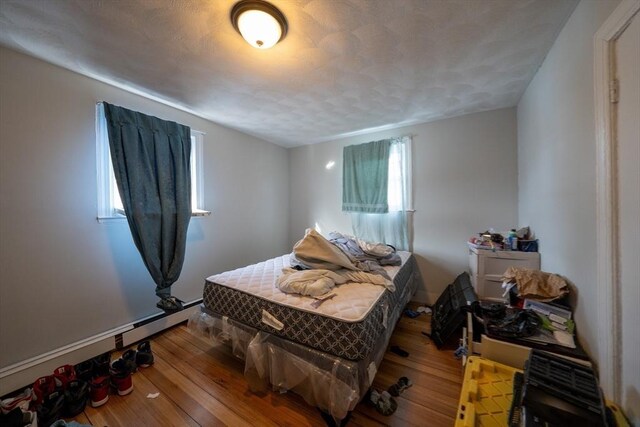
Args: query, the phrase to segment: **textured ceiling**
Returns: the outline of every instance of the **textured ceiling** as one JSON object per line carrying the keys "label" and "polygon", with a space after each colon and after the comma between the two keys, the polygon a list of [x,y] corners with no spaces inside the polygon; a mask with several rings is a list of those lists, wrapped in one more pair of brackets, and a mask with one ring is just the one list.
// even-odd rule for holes
{"label": "textured ceiling", "polygon": [[234,31],[228,16],[235,0],[0,0],[0,43],[80,73],[146,93],[221,124],[287,147],[310,144],[369,130],[398,126],[515,105],[543,60],[560,29],[576,5],[575,0],[270,0],[284,12],[290,25],[286,38],[273,48],[265,51],[252,48]]}

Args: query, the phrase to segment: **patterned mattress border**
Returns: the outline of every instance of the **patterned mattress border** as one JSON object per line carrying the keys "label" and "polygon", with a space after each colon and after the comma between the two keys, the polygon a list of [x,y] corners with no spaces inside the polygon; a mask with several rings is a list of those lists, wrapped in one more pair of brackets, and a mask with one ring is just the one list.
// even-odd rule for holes
{"label": "patterned mattress border", "polygon": [[[379,337],[385,329],[385,325],[390,312],[399,309],[396,305],[405,299],[406,292],[415,292],[415,283],[407,284],[413,280],[416,267],[415,257],[411,255],[400,269],[394,278],[396,289],[393,293],[385,291],[365,317],[359,322],[345,322],[319,314],[284,306],[249,293],[210,282],[206,282],[203,294],[204,305],[210,311],[220,316],[226,316],[247,325],[333,355],[350,360],[362,360],[374,349]],[[261,322],[263,309],[270,313],[285,325],[283,329],[277,330]],[[386,325],[387,328],[395,325]]]}

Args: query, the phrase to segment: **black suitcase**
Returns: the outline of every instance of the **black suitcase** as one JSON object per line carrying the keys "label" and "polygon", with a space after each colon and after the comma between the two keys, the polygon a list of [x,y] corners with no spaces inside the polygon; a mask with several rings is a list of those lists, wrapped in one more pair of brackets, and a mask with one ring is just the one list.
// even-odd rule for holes
{"label": "black suitcase", "polygon": [[440,296],[432,308],[433,312],[431,326],[431,338],[439,348],[465,323],[467,308],[477,301],[477,296],[471,284],[470,278],[468,273],[464,272],[458,276],[452,284],[448,285],[444,292]]}

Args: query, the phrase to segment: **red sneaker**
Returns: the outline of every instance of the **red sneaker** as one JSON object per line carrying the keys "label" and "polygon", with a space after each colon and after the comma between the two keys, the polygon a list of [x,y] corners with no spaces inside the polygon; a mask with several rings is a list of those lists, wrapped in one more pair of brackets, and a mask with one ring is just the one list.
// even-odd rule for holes
{"label": "red sneaker", "polygon": [[59,387],[63,390],[66,390],[68,383],[77,379],[76,373],[74,367],[71,365],[64,365],[54,370],[53,375],[55,379],[57,387]]}
{"label": "red sneaker", "polygon": [[12,411],[16,408],[20,408],[24,411],[28,411],[30,405],[33,398],[32,388],[25,388],[21,393],[10,398],[5,399],[0,401],[0,410],[2,414],[7,414]]}
{"label": "red sneaker", "polygon": [[45,376],[37,379],[33,386],[33,394],[34,398],[31,404],[35,407],[42,404],[45,398],[51,394],[56,390],[56,382],[53,376]]}
{"label": "red sneaker", "polygon": [[133,390],[133,386],[131,374],[127,372],[111,372],[111,386],[117,390],[118,395],[123,396],[130,394]]}
{"label": "red sneaker", "polygon": [[92,379],[90,386],[90,402],[91,406],[95,408],[101,406],[107,402],[109,398],[109,376],[101,376]]}

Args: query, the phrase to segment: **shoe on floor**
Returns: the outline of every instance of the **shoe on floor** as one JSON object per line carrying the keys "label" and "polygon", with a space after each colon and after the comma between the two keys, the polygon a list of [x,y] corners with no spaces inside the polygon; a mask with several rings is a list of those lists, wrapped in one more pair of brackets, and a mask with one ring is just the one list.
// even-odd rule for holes
{"label": "shoe on floor", "polygon": [[35,412],[28,411],[24,411],[19,407],[17,407],[8,412],[0,414],[0,425],[4,427],[37,427],[37,416]]}
{"label": "shoe on floor", "polygon": [[35,411],[23,411],[23,423],[24,421],[23,427],[38,427],[38,421],[37,412]]}
{"label": "shoe on floor", "polygon": [[394,413],[397,409],[398,405],[395,399],[386,391],[380,393],[376,390],[372,390],[370,394],[370,401],[375,407],[377,411],[383,415],[388,416]]}
{"label": "shoe on floor", "polygon": [[[135,361],[132,361],[128,356],[126,359],[122,357],[112,363],[110,372],[111,382],[111,386],[116,389],[116,392],[121,396],[127,395],[133,391],[133,387],[131,375],[132,371],[130,366],[132,362],[135,366]],[[133,356],[135,360],[135,352]]]}
{"label": "shoe on floor", "polygon": [[65,400],[64,407],[64,415],[69,418],[74,417],[84,411],[90,394],[89,389],[89,384],[83,380],[77,379],[68,382],[64,395]]}
{"label": "shoe on floor", "polygon": [[79,364],[75,365],[74,369],[76,373],[76,378],[84,381],[90,384],[91,378],[92,380],[94,367],[93,359],[90,359]]}
{"label": "shoe on floor", "polygon": [[92,379],[90,385],[90,403],[92,407],[96,408],[103,405],[108,401],[109,397],[110,377],[108,376],[100,376]]}
{"label": "shoe on floor", "polygon": [[121,357],[112,363],[110,369],[110,375],[114,373],[114,372],[123,374],[124,373],[130,374],[137,371],[136,356],[136,350],[130,349],[123,353]]}
{"label": "shoe on floor", "polygon": [[109,376],[110,372],[111,358],[111,352],[107,352],[93,358],[91,361],[93,365],[92,372],[92,377],[96,377]]}
{"label": "shoe on floor", "polygon": [[24,411],[28,410],[32,400],[33,395],[31,388],[26,388],[19,394],[15,396],[0,401],[0,410],[2,414],[7,414],[12,411],[16,408],[20,408]]}
{"label": "shoe on floor", "polygon": [[64,365],[54,370],[53,375],[56,382],[56,386],[64,391],[66,390],[67,384],[71,381],[76,380],[76,373],[73,365]]}
{"label": "shoe on floor", "polygon": [[135,360],[137,366],[140,367],[146,368],[150,366],[154,363],[154,357],[151,348],[150,341],[144,341],[138,345]]}
{"label": "shoe on floor", "polygon": [[136,372],[138,367],[137,362],[137,351],[133,349],[129,349],[122,354],[121,358],[124,362],[129,372],[132,373]]}
{"label": "shoe on floor", "polygon": [[393,385],[389,387],[388,391],[391,396],[398,397],[402,392],[408,388],[410,388],[413,384],[409,378],[403,376],[403,377],[399,378],[396,384],[393,384]]}
{"label": "shoe on floor", "polygon": [[45,397],[40,405],[36,407],[39,427],[48,427],[63,416],[64,401],[64,397],[62,393],[58,391],[54,391]]}
{"label": "shoe on floor", "polygon": [[37,379],[33,386],[33,400],[32,405],[36,407],[42,404],[45,398],[51,394],[56,391],[56,382],[54,376],[45,376]]}
{"label": "shoe on floor", "polygon": [[127,372],[128,373],[119,372],[115,372],[111,374],[111,385],[116,391],[118,395],[123,396],[130,394],[133,390],[133,386],[131,374]]}

